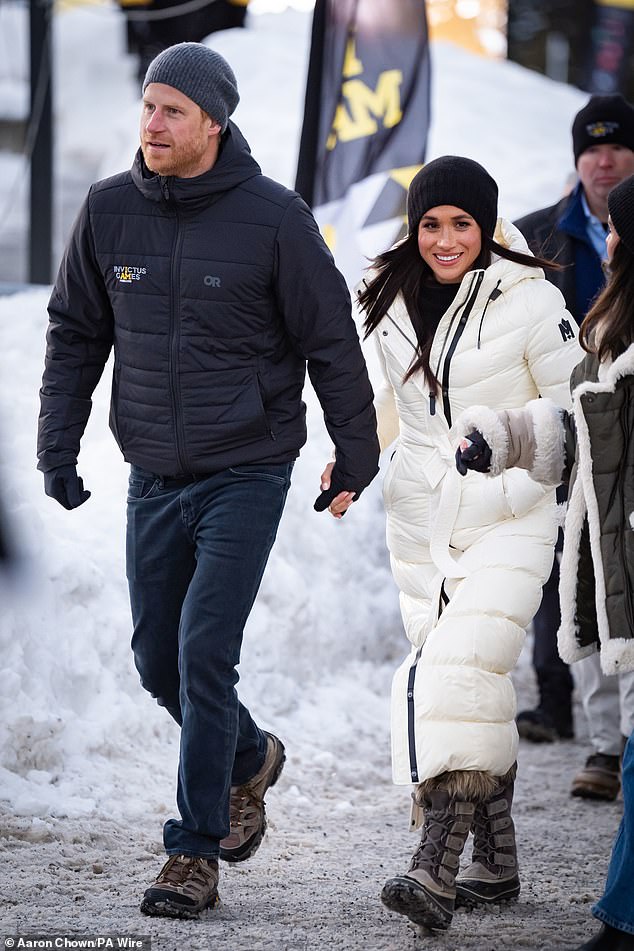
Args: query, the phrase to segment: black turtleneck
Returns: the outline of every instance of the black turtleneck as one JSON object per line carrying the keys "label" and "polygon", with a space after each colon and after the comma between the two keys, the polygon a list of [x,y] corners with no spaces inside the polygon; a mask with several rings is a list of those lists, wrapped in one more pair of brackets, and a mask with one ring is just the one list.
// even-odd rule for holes
{"label": "black turtleneck", "polygon": [[444,313],[448,310],[458,291],[461,283],[442,284],[434,280],[421,283],[418,300],[419,309],[425,326],[433,335]]}

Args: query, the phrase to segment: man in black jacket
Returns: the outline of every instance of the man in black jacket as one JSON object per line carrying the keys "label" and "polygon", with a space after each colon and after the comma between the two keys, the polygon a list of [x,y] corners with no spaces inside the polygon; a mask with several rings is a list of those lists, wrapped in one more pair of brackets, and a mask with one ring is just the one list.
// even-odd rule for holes
{"label": "man in black jacket", "polygon": [[182,727],[177,798],[181,818],[166,822],[163,839],[169,859],[140,905],[145,914],[194,917],[217,900],[218,858],[236,863],[252,856],[265,830],[264,794],[277,780],[284,762],[284,744],[258,727],[235,693],[243,628],[254,601],[283,510],[293,464],[306,438],[305,407],[301,398],[307,368],[337,454],[330,486],[314,504],[339,515],[378,472],[378,444],[372,392],[351,313],[349,294],[309,210],[299,196],[263,176],[238,128],[229,119],[239,100],[234,72],[220,55],[197,43],[183,43],[164,50],[149,66],[144,83],[140,149],[130,171],[93,185],[75,226],[50,299],[46,362],[41,392],[38,455],[47,493],[70,510],[89,498],[76,469],[80,443],[90,413],[91,396],[113,347],[114,363],[110,425],[122,453],[131,466],[128,497],[127,568],[134,629],[132,645],[142,684]]}
{"label": "man in black jacket", "polygon": [[[607,196],[611,189],[634,172],[634,108],[620,95],[599,96],[595,94],[575,116],[572,127],[573,152],[579,181],[570,193],[552,206],[533,212],[516,222],[534,252],[557,261],[563,268],[545,275],[563,292],[567,308],[580,324],[604,281],[603,262],[606,257],[605,241],[608,217]],[[573,683],[569,667],[558,657],[557,632],[560,622],[558,589],[559,565],[555,558],[553,573],[545,586],[542,603],[534,621],[534,662],[540,699],[537,709],[521,711],[517,718],[519,734],[532,741],[549,741],[573,736],[572,697]],[[589,725],[594,751],[573,781],[572,794],[588,798],[613,800],[619,792],[621,731],[630,730],[624,710],[619,728],[619,696],[615,679],[602,676],[597,658],[588,658],[576,665],[577,679]]]}

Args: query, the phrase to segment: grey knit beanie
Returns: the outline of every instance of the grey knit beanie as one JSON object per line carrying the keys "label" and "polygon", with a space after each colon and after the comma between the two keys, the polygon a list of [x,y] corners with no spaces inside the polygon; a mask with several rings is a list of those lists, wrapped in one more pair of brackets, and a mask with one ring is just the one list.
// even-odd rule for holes
{"label": "grey knit beanie", "polygon": [[630,253],[634,255],[634,174],[613,188],[608,195],[608,208],[611,219],[617,234]]}
{"label": "grey knit beanie", "polygon": [[408,190],[407,207],[409,233],[416,233],[421,218],[429,209],[443,205],[452,205],[460,208],[473,217],[485,235],[493,237],[497,219],[498,185],[480,163],[464,157],[448,155],[438,158],[426,164],[414,177]]}
{"label": "grey knit beanie", "polygon": [[143,93],[150,83],[162,83],[177,89],[200,106],[206,113],[220,124],[223,133],[227,126],[229,117],[234,111],[239,101],[236,77],[226,60],[218,53],[200,43],[184,42],[165,49],[154,58],[147,69],[143,85]]}

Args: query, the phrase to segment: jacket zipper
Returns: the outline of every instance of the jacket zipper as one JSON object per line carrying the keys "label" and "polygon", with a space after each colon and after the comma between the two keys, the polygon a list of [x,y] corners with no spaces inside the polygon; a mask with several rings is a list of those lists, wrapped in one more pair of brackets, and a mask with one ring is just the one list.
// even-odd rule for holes
{"label": "jacket zipper", "polygon": [[271,441],[276,441],[276,436],[271,427],[266,410],[264,398],[264,392],[259,369],[256,369],[256,384],[262,408],[263,415],[265,420],[267,432]]}
{"label": "jacket zipper", "polygon": [[[485,273],[481,271],[474,276],[464,308],[453,337],[446,353],[444,360],[441,384],[443,403],[443,409],[449,428],[452,424],[450,400],[449,399],[449,381],[451,360],[456,349],[476,300],[478,292]],[[442,357],[442,351],[437,368],[439,370]],[[447,338],[451,329],[450,325]]]}
{"label": "jacket zipper", "polygon": [[620,532],[621,564],[624,571],[624,586],[626,613],[630,630],[634,630],[634,608],[632,592],[630,581],[627,575],[628,560],[625,543],[625,536],[624,532]]}
{"label": "jacket zipper", "polygon": [[[621,531],[619,541],[621,552],[621,563],[624,573],[623,583],[625,599],[626,614],[630,631],[634,630],[634,611],[633,596],[628,571],[628,560],[625,543],[625,531]],[[621,510],[625,514],[625,455],[621,461],[619,476],[619,487],[621,498]],[[623,409],[621,412],[621,426],[626,442],[629,438],[629,431],[625,424]]]}
{"label": "jacket zipper", "polygon": [[408,336],[388,312],[387,316],[390,321],[401,334],[410,345],[416,352],[417,344],[411,340]]}
{"label": "jacket zipper", "polygon": [[[417,346],[394,320],[388,313],[388,318],[395,327],[412,347],[416,353]],[[436,398],[434,393],[430,391],[429,395],[430,409],[430,415],[435,415]]]}
{"label": "jacket zipper", "polygon": [[[169,340],[169,368],[170,390],[174,420],[174,431],[176,455],[180,472],[189,471],[184,458],[182,423],[180,408],[182,404],[180,396],[180,378],[178,369],[179,361],[178,357],[180,346],[180,318],[178,289],[180,280],[180,254],[182,242],[181,222],[177,207],[175,207],[176,230],[173,243],[170,267],[170,317]],[[161,186],[164,199],[169,203],[170,195],[168,179],[164,179]]]}

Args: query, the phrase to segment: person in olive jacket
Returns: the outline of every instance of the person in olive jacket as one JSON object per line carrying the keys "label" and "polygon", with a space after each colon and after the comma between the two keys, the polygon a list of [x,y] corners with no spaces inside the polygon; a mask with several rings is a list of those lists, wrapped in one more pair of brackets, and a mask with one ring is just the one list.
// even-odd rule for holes
{"label": "person in olive jacket", "polygon": [[132,645],[142,684],[182,727],[177,796],[180,817],[164,824],[164,846],[169,857],[154,885],[146,890],[140,910],[150,914],[192,918],[217,901],[218,857],[233,863],[252,856],[265,831],[264,793],[279,777],[285,757],[282,741],[259,728],[235,692],[243,629],[254,601],[282,514],[294,462],[307,438],[303,390],[307,368],[337,456],[331,485],[314,503],[322,512],[341,491],[356,500],[378,471],[378,443],[372,391],[352,315],[349,293],[306,205],[297,194],[263,176],[237,126],[228,119],[240,99],[233,70],[219,54],[198,43],[182,43],[164,50],[151,62],[144,81],[139,150],[131,170],[93,185],[73,229],[51,297],[38,438],[38,456],[47,494],[71,510],[90,497],[76,471],[80,441],[90,415],[92,395],[112,349],[114,354],[110,426],[125,459],[131,465],[127,509],[127,569],[134,630]]}
{"label": "person in olive jacket", "polygon": [[[456,452],[456,464],[463,475],[469,468],[495,475],[513,466],[527,469],[532,478],[544,484],[570,483],[560,580],[561,624],[558,634],[559,652],[567,663],[597,654],[604,674],[615,676],[634,669],[634,368],[634,174],[615,187],[608,195],[609,229],[606,244],[610,270],[607,283],[581,325],[580,341],[587,354],[571,375],[573,413],[569,413],[548,399],[529,402],[523,409],[500,412],[473,406],[457,422],[457,430],[465,436]],[[602,923],[601,931],[576,951],[634,951],[634,735],[629,734],[622,758],[623,817],[614,844],[603,895],[591,911]]]}
{"label": "person in olive jacket", "polygon": [[[562,291],[569,311],[579,326],[605,282],[604,266],[606,257],[605,238],[608,216],[607,198],[610,191],[634,172],[634,107],[619,94],[592,95],[575,116],[572,125],[572,149],[578,181],[570,193],[551,206],[531,213],[515,222],[533,251],[555,259],[563,268],[547,272],[547,278]],[[634,677],[605,678],[595,657],[589,657],[569,668],[560,658],[557,651],[557,631],[560,621],[559,586],[559,559],[555,558],[551,575],[544,588],[542,602],[533,622],[533,660],[539,696],[537,708],[521,710],[516,718],[520,735],[531,741],[550,741],[573,736],[573,685],[581,701],[590,739],[590,751],[584,765],[574,773],[571,786],[572,796],[612,802],[619,794],[622,735],[628,735],[634,723]],[[565,502],[565,489],[558,489],[558,499]],[[556,549],[561,552],[561,534]]]}

